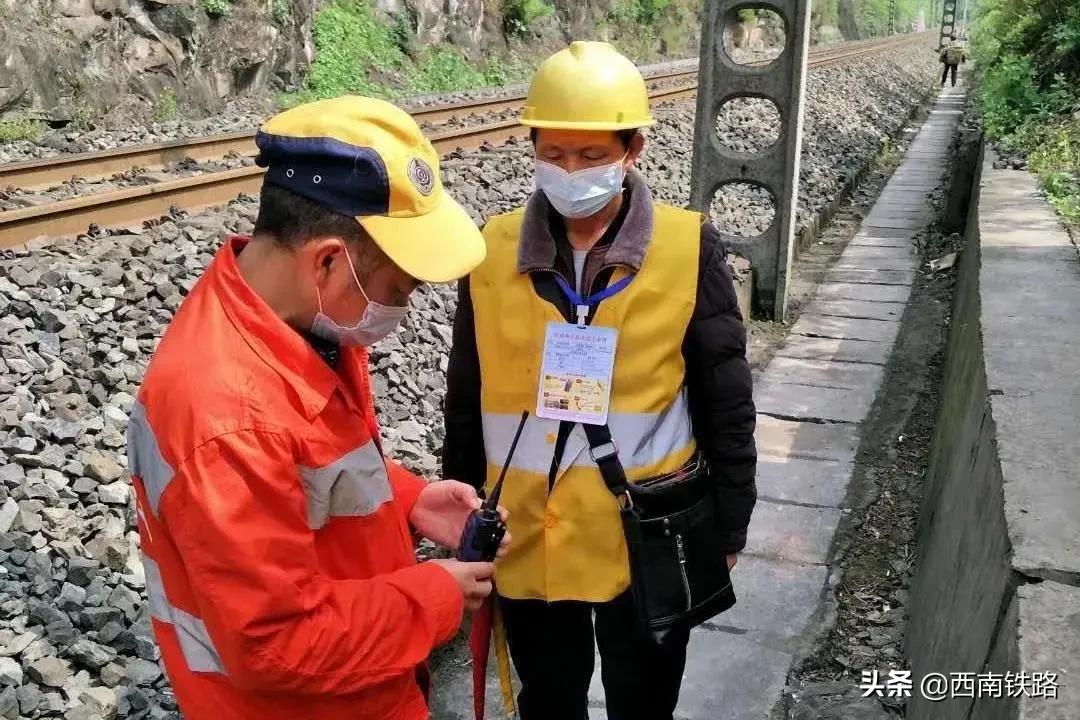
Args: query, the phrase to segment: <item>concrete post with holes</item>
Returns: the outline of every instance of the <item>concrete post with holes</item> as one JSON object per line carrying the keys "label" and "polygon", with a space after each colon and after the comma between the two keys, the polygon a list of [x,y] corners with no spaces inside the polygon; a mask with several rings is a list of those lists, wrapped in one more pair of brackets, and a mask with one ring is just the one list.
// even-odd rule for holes
{"label": "concrete post with holes", "polygon": [[944,0],[943,9],[938,48],[939,52],[944,46],[945,42],[953,36],[955,31],[956,0]]}
{"label": "concrete post with holes", "polygon": [[[753,301],[754,314],[782,321],[787,313],[788,279],[792,260],[802,133],[802,105],[809,34],[810,0],[708,0],[701,46],[690,207],[707,214],[719,189],[731,183],[745,183],[764,188],[772,195],[775,211],[772,223],[761,235],[753,238],[736,237],[720,229],[729,250],[750,260],[754,278]],[[780,138],[771,146],[753,154],[736,153],[721,144],[717,131],[717,117],[725,103],[744,97],[765,99],[773,103],[781,118]],[[783,23],[785,38],[782,54],[765,64],[738,64],[725,48],[725,29],[737,23],[739,10],[760,10],[774,11]]]}

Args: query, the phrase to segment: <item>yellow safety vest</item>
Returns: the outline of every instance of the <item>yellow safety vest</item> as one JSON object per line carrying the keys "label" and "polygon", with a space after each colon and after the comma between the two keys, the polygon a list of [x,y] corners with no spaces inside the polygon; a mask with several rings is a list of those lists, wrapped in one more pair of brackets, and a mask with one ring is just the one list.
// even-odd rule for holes
{"label": "yellow safety vest", "polygon": [[[626,289],[601,303],[592,324],[619,330],[608,424],[631,482],[679,468],[692,457],[697,447],[691,429],[684,379],[683,341],[696,301],[702,215],[659,204],[654,209],[654,228],[643,265]],[[551,493],[548,479],[560,422],[533,416],[529,419],[504,484],[501,502],[510,512],[509,529],[513,538],[510,554],[497,565],[498,592],[507,598],[606,602],[629,588],[628,557],[616,500],[605,485],[591,456],[583,429],[577,424],[569,437]],[[547,323],[565,321],[556,307],[536,294],[530,276],[517,271],[518,251],[524,214],[521,210],[490,219],[484,231],[488,247],[486,261],[469,277],[480,366],[484,442],[487,455],[487,483],[489,492],[503,463],[522,410],[534,411]],[[618,268],[610,282],[626,277],[628,269]]]}

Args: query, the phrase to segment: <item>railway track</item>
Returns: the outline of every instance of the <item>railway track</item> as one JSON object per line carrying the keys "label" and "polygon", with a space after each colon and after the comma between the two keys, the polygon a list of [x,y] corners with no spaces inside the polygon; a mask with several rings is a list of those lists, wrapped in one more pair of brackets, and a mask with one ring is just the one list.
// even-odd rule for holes
{"label": "railway track", "polygon": [[[41,237],[60,238],[84,232],[92,224],[102,227],[129,225],[166,214],[174,207],[196,210],[223,203],[241,194],[256,194],[261,186],[263,169],[252,166],[82,196],[41,205],[0,212],[0,248],[13,247]],[[254,131],[72,155],[44,160],[0,165],[0,186],[30,190],[58,185],[76,177],[90,180],[106,178],[137,168],[159,168],[189,158],[199,162],[232,155],[254,155]],[[499,144],[528,134],[515,120],[501,120],[429,132],[428,136],[441,154]],[[432,124],[520,109],[525,97],[516,95],[423,108],[412,113],[419,124]],[[814,68],[829,67],[921,40],[927,32],[875,41],[859,41],[811,51],[807,66]],[[650,90],[650,100],[657,105],[695,97],[697,71],[684,70],[647,78],[651,82],[689,81],[687,85]],[[748,64],[761,66],[772,61],[766,58]]]}
{"label": "railway track", "polygon": [[[9,186],[29,190],[45,188],[63,183],[74,177],[90,180],[98,180],[136,168],[155,169],[186,159],[201,161],[225,157],[231,154],[254,155],[256,151],[254,143],[255,130],[190,139],[186,139],[148,145],[129,146],[105,151],[74,154],[46,159],[0,165],[0,188]],[[519,110],[525,99],[524,95],[512,95],[464,102],[436,105],[412,111],[412,116],[420,125],[436,125],[455,120]],[[471,127],[459,127],[451,131],[434,129],[428,135],[445,147],[459,137],[464,150],[482,145],[482,134],[471,132]],[[697,69],[660,74],[649,78],[649,82],[693,82]],[[497,129],[498,123],[477,126]],[[656,90],[659,97],[669,91]]]}

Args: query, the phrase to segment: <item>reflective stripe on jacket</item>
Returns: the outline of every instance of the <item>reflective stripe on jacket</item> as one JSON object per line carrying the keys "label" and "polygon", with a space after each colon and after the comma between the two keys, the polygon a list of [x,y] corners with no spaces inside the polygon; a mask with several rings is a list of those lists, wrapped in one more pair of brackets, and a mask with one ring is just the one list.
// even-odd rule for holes
{"label": "reflective stripe on jacket", "polygon": [[342,350],[338,373],[331,369],[305,340],[281,321],[241,278],[236,259],[247,239],[230,237],[178,311],[151,362],[129,422],[128,454],[135,487],[150,611],[166,669],[185,719],[340,720],[363,718],[420,720],[429,717],[416,675],[433,648],[451,638],[461,621],[464,601],[453,578],[437,565],[416,566],[407,517],[425,483],[381,455],[364,350]]}
{"label": "reflective stripe on jacket", "polygon": [[[599,306],[592,325],[619,329],[608,423],[631,481],[677,469],[696,451],[684,386],[685,369],[682,346],[695,301],[702,217],[698,214],[656,204],[654,211],[653,238],[639,272],[625,289]],[[498,592],[509,598],[605,602],[629,587],[627,553],[615,500],[602,481],[580,425],[571,431],[549,494],[549,476],[560,422],[533,417],[529,421],[504,484],[502,503],[510,512],[510,530],[514,538],[510,553],[498,566]],[[523,215],[520,211],[492,219],[485,228],[489,256],[470,278],[481,379],[481,403],[489,485],[497,476],[522,409],[535,409],[546,323],[566,321],[557,308],[537,295],[529,275],[518,272],[518,250]],[[613,284],[628,272],[620,267],[610,279]]]}

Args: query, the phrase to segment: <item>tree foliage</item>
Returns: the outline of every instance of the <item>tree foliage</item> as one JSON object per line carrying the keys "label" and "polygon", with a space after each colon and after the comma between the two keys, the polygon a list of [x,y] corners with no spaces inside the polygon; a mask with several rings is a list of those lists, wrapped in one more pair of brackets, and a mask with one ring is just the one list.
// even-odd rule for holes
{"label": "tree foliage", "polygon": [[504,29],[508,35],[522,37],[533,31],[537,22],[545,19],[554,14],[554,7],[544,0],[501,0],[500,7],[503,15]]}
{"label": "tree foliage", "polygon": [[972,41],[981,80],[979,96],[984,126],[989,135],[1008,147],[1029,153],[1030,167],[1039,177],[1048,196],[1067,222],[1080,223],[1080,4],[1075,0],[983,0],[979,8]]}
{"label": "tree foliage", "polygon": [[459,49],[446,44],[416,48],[413,32],[401,18],[395,24],[378,15],[371,0],[332,0],[324,5],[316,15],[313,28],[316,55],[300,92],[283,95],[279,100],[285,106],[352,93],[385,98],[411,94],[449,91],[515,83],[525,80],[528,70],[513,54],[489,57],[479,62],[469,61]]}
{"label": "tree foliage", "polygon": [[[897,33],[912,30],[921,13],[929,27],[933,27],[939,24],[940,20],[934,8],[934,3],[929,0],[895,0],[895,15],[894,22]],[[862,0],[862,18],[867,35],[878,36],[888,34],[890,25],[890,12],[891,4],[890,0]]]}

